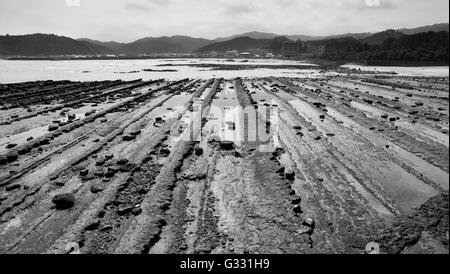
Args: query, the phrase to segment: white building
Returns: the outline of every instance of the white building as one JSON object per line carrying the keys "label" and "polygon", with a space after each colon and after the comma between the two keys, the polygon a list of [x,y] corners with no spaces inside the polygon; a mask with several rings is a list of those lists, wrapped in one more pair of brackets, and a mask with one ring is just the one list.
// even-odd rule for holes
{"label": "white building", "polygon": [[252,56],[252,54],[248,52],[241,52],[239,55],[239,57],[246,58],[251,58]]}
{"label": "white building", "polygon": [[238,57],[239,54],[237,50],[233,50],[229,51],[226,51],[224,56],[227,58],[234,58]]}

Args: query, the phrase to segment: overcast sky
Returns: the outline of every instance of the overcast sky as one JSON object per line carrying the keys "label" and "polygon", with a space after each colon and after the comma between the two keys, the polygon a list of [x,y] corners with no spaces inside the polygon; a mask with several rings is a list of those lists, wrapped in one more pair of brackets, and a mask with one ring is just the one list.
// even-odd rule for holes
{"label": "overcast sky", "polygon": [[352,32],[380,31],[389,28],[413,27],[449,21],[449,0],[0,0],[0,34],[54,33],[75,38],[89,38],[107,41],[112,40],[123,42],[129,42],[140,38],[152,36],[188,35],[193,37],[216,38],[251,31],[273,32],[279,34],[296,34],[319,35],[338,34]]}

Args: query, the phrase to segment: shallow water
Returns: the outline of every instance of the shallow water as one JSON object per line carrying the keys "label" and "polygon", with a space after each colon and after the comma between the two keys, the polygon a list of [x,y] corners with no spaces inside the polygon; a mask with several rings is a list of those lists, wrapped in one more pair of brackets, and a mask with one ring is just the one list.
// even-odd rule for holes
{"label": "shallow water", "polygon": [[[427,126],[423,125],[419,123],[415,124],[411,124],[411,122],[406,120],[402,120],[394,122],[395,125],[412,131],[447,147],[449,146],[449,136],[445,134],[439,132]],[[380,119],[381,115],[386,114],[392,115],[391,114],[379,109],[375,107],[352,101],[351,106],[360,110],[366,113],[369,117],[373,118]]]}
{"label": "shallow water", "polygon": [[386,114],[386,112],[382,110],[375,107],[364,104],[354,101],[350,102],[351,106],[362,111],[370,116],[370,117],[379,119],[382,116],[380,115]]}
{"label": "shallow water", "polygon": [[366,66],[349,64],[341,66],[345,68],[356,69],[360,69],[363,71],[372,71],[384,73],[389,73],[394,72],[401,76],[428,76],[449,77],[449,66],[415,67],[407,67],[385,66]]}
{"label": "shallow water", "polygon": [[[241,129],[244,128],[240,124],[240,120],[239,118],[241,114],[238,107],[239,103],[237,99],[233,84],[229,82],[225,82],[223,85],[223,91],[216,93],[215,99],[213,99],[211,105],[208,116],[208,120],[204,127],[203,134],[205,134],[204,139],[206,139],[210,136],[217,136],[224,141],[232,141],[239,146],[243,140]],[[234,128],[231,126],[234,122]]]}
{"label": "shallow water", "polygon": [[[397,203],[405,212],[410,212],[412,207],[419,206],[431,197],[438,194],[438,191],[431,186],[426,184],[393,162],[389,161],[380,160],[373,164],[373,169],[368,171],[373,174],[370,176],[380,183],[384,189]],[[308,104],[300,100],[293,100],[288,102],[297,110],[297,112],[308,120],[313,121],[320,132],[327,133],[326,126],[319,126],[322,124],[318,118],[319,112]],[[424,163],[415,163],[414,166],[421,171],[435,171],[435,169],[428,168],[425,170],[422,169],[425,168]],[[367,134],[361,134],[366,138],[371,141],[376,138],[376,134],[371,133]],[[329,107],[329,114],[339,120],[338,116],[340,116],[336,111]],[[437,181],[440,185],[445,176],[434,176],[432,179]],[[410,155],[403,154],[400,156],[406,156],[411,159]],[[362,193],[363,195],[367,195],[367,193]],[[373,138],[368,138],[368,135]],[[354,125],[358,128],[360,126]],[[373,142],[378,144],[380,142]],[[441,185],[444,189],[446,187]]]}
{"label": "shallow water", "polygon": [[384,189],[399,205],[405,212],[411,212],[412,208],[420,206],[430,198],[440,193],[432,187],[424,183],[411,174],[407,172],[397,164],[391,163],[385,166],[381,173],[385,175],[381,181]]}
{"label": "shallow water", "polygon": [[392,153],[396,153],[401,159],[411,164],[413,168],[420,172],[437,184],[445,190],[449,190],[449,174],[423,160],[412,153],[407,151],[403,149],[391,142],[387,140],[379,135],[373,133],[369,130],[364,128],[352,120],[348,118],[332,108],[328,107],[328,114],[338,121],[342,121],[344,126],[350,128],[374,144],[380,147],[385,147],[385,145],[389,145],[390,149],[389,149]]}
{"label": "shallow water", "polygon": [[9,136],[3,137],[5,138],[0,138],[0,153],[4,154],[3,153],[8,150],[5,146],[10,143],[14,143],[20,146],[28,142],[27,139],[30,137],[37,138],[42,136],[48,133],[48,126],[40,126],[15,135]]}

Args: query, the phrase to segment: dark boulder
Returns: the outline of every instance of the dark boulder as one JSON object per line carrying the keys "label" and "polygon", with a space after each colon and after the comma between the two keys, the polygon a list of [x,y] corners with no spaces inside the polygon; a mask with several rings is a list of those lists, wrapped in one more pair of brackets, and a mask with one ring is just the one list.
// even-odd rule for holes
{"label": "dark boulder", "polygon": [[297,205],[292,209],[294,213],[299,214],[303,213],[302,212],[301,207],[298,205]]}
{"label": "dark boulder", "polygon": [[163,157],[165,157],[169,156],[171,152],[170,151],[170,150],[166,148],[162,148],[160,151],[160,155]]}
{"label": "dark boulder", "polygon": [[97,166],[101,166],[105,164],[106,160],[104,157],[100,157],[96,159],[96,164]]}
{"label": "dark boulder", "polygon": [[11,191],[21,188],[21,185],[19,184],[10,184],[12,185],[7,185],[5,189],[7,191]]}
{"label": "dark boulder", "polygon": [[129,206],[120,206],[118,210],[117,209],[117,213],[120,217],[121,216],[125,215],[129,213],[133,210],[133,207]]}
{"label": "dark boulder", "polygon": [[195,150],[195,155],[200,156],[203,154],[203,149],[198,147],[196,147]]}
{"label": "dark boulder", "polygon": [[140,134],[141,134],[141,130],[136,130],[129,133],[132,134],[130,135],[136,136]]}
{"label": "dark boulder", "polygon": [[231,150],[235,149],[235,147],[234,142],[228,141],[223,141],[221,142],[220,143],[220,149],[225,150]]}
{"label": "dark boulder", "polygon": [[136,164],[132,163],[126,163],[128,164],[121,165],[119,166],[119,170],[122,172],[129,172],[135,168],[136,166]]}
{"label": "dark boulder", "polygon": [[87,225],[84,229],[86,231],[92,231],[98,229],[100,225],[100,221],[96,219],[96,220],[93,221]]}
{"label": "dark boulder", "polygon": [[136,136],[134,135],[123,135],[122,138],[124,141],[130,141],[136,139]]}
{"label": "dark boulder", "polygon": [[294,205],[297,205],[301,203],[301,198],[299,197],[294,197],[292,201],[290,202]]}
{"label": "dark boulder", "polygon": [[12,153],[10,153],[6,155],[7,161],[9,162],[13,162],[17,160],[18,158],[18,153],[14,152]]}
{"label": "dark boulder", "polygon": [[18,154],[20,155],[23,155],[31,151],[32,149],[32,147],[30,146],[26,146],[22,147],[22,148],[18,150]]}
{"label": "dark boulder", "polygon": [[0,156],[0,165],[5,165],[8,161],[6,157],[4,156]]}
{"label": "dark boulder", "polygon": [[60,194],[56,195],[52,198],[52,202],[55,204],[57,209],[67,209],[72,208],[75,202],[75,196],[71,193],[63,193],[65,194]]}
{"label": "dark boulder", "polygon": [[83,169],[85,170],[81,170],[80,173],[81,176],[85,176],[89,174],[89,170],[87,169]]}
{"label": "dark boulder", "polygon": [[141,207],[135,207],[131,212],[132,214],[136,216],[142,213],[142,211]]}
{"label": "dark boulder", "polygon": [[65,182],[63,181],[58,180],[54,182],[54,185],[58,187],[61,187],[65,185]]}
{"label": "dark boulder", "polygon": [[104,175],[106,178],[110,178],[114,177],[115,173],[114,171],[108,169],[108,171],[104,173]]}
{"label": "dark boulder", "polygon": [[286,179],[291,181],[295,180],[295,172],[288,172],[290,173],[286,173],[285,176]]}
{"label": "dark boulder", "polygon": [[124,165],[128,163],[130,161],[128,159],[122,158],[124,159],[119,159],[117,162],[118,165]]}
{"label": "dark boulder", "polygon": [[48,130],[49,131],[55,131],[59,129],[59,126],[55,125],[49,125]]}
{"label": "dark boulder", "polygon": [[104,189],[104,187],[98,184],[93,184],[90,189],[91,192],[95,194],[103,191]]}
{"label": "dark boulder", "polygon": [[9,143],[11,144],[6,145],[6,149],[11,149],[17,146],[17,144],[13,143]]}
{"label": "dark boulder", "polygon": [[105,157],[105,160],[109,160],[114,158],[114,155],[112,154],[107,155],[103,156]]}

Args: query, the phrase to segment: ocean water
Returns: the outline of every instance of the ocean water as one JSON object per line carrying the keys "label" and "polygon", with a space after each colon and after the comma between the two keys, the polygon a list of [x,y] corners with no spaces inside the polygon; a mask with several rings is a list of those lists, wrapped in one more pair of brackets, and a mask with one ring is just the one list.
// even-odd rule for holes
{"label": "ocean water", "polygon": [[[270,59],[251,59],[247,60],[237,59],[233,61],[222,59],[157,59],[135,60],[81,60],[59,61],[35,60],[28,61],[18,60],[0,60],[0,83],[11,83],[41,80],[63,80],[82,81],[111,80],[160,79],[177,80],[185,78],[201,78],[208,79],[216,77],[222,77],[226,79],[231,79],[237,77],[310,77],[323,76],[318,68],[312,69],[313,64],[301,61]],[[403,76],[430,76],[449,77],[449,67],[381,67],[349,65],[343,67],[360,69],[365,71],[396,72]],[[216,70],[206,67],[196,67],[188,66],[196,64],[241,65],[270,65],[274,68],[264,68],[236,70]],[[303,69],[284,69],[275,67],[284,65],[308,66]],[[170,72],[157,70],[176,70]],[[144,71],[146,69],[155,71]]]}
{"label": "ocean water", "polygon": [[[300,77],[318,74],[319,70],[311,69],[272,69],[224,70],[213,70],[210,68],[187,66],[194,64],[214,64],[237,65],[269,65],[273,66],[292,65],[296,65],[315,66],[306,62],[285,60],[265,59],[260,59],[248,60],[245,62],[241,59],[230,61],[222,59],[147,59],[145,60],[81,60],[59,61],[48,61],[34,60],[30,61],[14,60],[0,60],[0,83],[11,83],[27,81],[44,80],[66,80],[79,81],[112,80],[120,79],[127,80],[141,79],[146,80],[163,78],[170,80],[177,80],[185,78],[206,78],[221,77],[228,79],[239,77],[265,77],[269,76],[288,77]],[[177,70],[173,72],[149,71],[144,71],[144,69],[157,70]]]}

